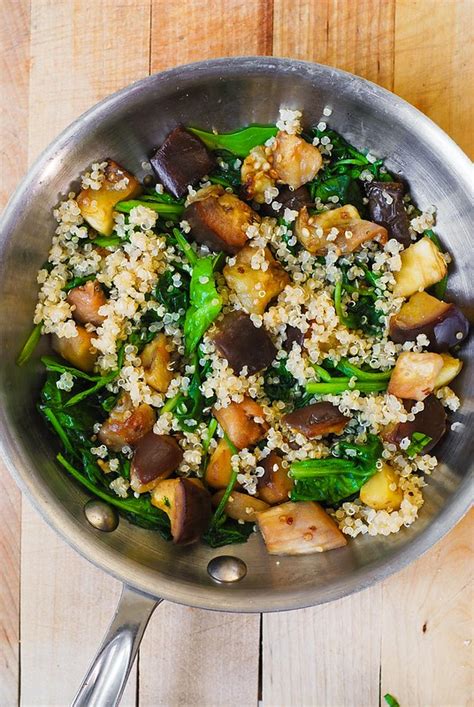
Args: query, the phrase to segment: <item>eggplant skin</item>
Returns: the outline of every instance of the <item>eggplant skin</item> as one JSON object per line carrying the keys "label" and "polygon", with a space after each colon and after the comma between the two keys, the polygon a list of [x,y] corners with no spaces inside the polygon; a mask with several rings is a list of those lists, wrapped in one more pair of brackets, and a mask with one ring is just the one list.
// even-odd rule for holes
{"label": "eggplant skin", "polygon": [[304,185],[292,191],[288,185],[278,185],[279,193],[275,200],[275,201],[282,204],[282,208],[277,212],[272,208],[271,204],[264,203],[260,205],[259,213],[266,216],[273,217],[282,216],[285,208],[296,211],[300,211],[304,207],[314,207],[314,203],[311,198],[309,191]]}
{"label": "eggplant skin", "polygon": [[291,352],[294,343],[303,348],[305,338],[305,334],[298,328],[291,325],[287,325],[285,330],[286,338],[283,344],[284,351]]}
{"label": "eggplant skin", "polygon": [[173,543],[181,545],[187,545],[196,542],[200,537],[208,526],[211,516],[212,509],[211,502],[211,496],[209,492],[201,486],[194,483],[189,479],[183,478],[178,480],[174,499],[175,505],[171,524],[172,528]]}
{"label": "eggplant skin", "polygon": [[349,421],[349,418],[343,415],[336,406],[329,402],[322,401],[297,409],[283,417],[283,422],[292,429],[301,432],[309,439],[332,433],[341,433]]}
{"label": "eggplant skin", "polygon": [[411,296],[408,302],[403,305],[399,312],[390,318],[389,333],[391,339],[397,343],[403,343],[407,341],[415,341],[418,335],[422,334],[426,335],[430,342],[430,350],[437,352],[443,352],[462,343],[469,333],[469,322],[460,309],[454,304],[438,300],[425,292],[418,292]]}
{"label": "eggplant skin", "polygon": [[371,220],[383,226],[388,230],[389,238],[393,238],[405,246],[411,245],[411,238],[409,228],[409,219],[403,204],[403,197],[405,193],[405,188],[402,182],[371,182],[366,184],[366,192],[369,200],[368,207]]}
{"label": "eggplant skin", "polygon": [[216,163],[214,158],[200,139],[188,131],[182,126],[177,126],[168,136],[163,144],[150,159],[151,164],[157,177],[167,190],[171,192],[175,197],[180,198],[186,193],[188,185],[193,184],[214,169]]}
{"label": "eggplant skin", "polygon": [[[431,441],[423,449],[423,454],[431,451],[443,436],[446,431],[446,422],[447,418],[444,406],[441,402],[435,395],[431,394],[424,401],[424,409],[416,414],[414,421],[408,421],[400,424],[383,436],[387,441],[397,445],[406,437],[410,438],[416,432],[424,434],[431,437]],[[409,412],[416,401],[414,400],[404,400],[404,408]]]}
{"label": "eggplant skin", "polygon": [[218,324],[217,329],[212,338],[218,351],[227,361],[236,374],[240,374],[243,368],[247,366],[247,374],[250,375],[266,368],[273,362],[277,352],[276,348],[264,327],[256,327],[248,315],[241,311],[232,311],[223,318]]}
{"label": "eggplant skin", "polygon": [[158,435],[151,431],[140,439],[136,447],[133,459],[132,466],[133,471],[138,479],[142,484],[146,484],[158,478],[167,478],[179,465],[183,458],[183,453],[175,438],[169,435]]}

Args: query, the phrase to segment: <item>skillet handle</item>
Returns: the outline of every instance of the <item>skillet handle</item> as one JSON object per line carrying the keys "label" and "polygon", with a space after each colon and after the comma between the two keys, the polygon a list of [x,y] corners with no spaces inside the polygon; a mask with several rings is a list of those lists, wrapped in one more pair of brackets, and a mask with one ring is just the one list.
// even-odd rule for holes
{"label": "skillet handle", "polygon": [[109,627],[102,643],[72,703],[72,707],[116,707],[119,703],[143,635],[149,620],[155,608],[162,601],[140,593],[124,584],[115,615]]}

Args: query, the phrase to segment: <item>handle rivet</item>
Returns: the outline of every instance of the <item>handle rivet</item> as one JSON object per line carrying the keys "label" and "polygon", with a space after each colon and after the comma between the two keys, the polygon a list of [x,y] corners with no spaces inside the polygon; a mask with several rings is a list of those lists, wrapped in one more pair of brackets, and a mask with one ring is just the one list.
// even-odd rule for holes
{"label": "handle rivet", "polygon": [[119,522],[119,516],[115,509],[104,502],[96,499],[91,499],[85,504],[84,513],[87,520],[94,528],[106,532],[114,531],[117,527]]}
{"label": "handle rivet", "polygon": [[225,555],[214,557],[208,564],[207,570],[212,579],[218,582],[227,583],[233,583],[241,580],[247,575],[247,567],[244,561],[236,557]]}

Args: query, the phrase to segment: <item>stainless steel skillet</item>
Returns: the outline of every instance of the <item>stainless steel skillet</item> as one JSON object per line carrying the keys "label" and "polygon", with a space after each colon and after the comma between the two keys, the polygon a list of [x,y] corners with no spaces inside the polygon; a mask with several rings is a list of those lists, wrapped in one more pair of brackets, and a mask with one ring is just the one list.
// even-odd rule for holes
{"label": "stainless steel skillet", "polygon": [[225,553],[202,546],[178,548],[161,541],[155,533],[134,527],[122,520],[116,531],[104,534],[87,523],[83,511],[87,496],[56,465],[51,443],[34,408],[41,381],[39,364],[32,360],[24,370],[15,366],[15,357],[30,327],[37,290],[36,273],[46,256],[54,226],[51,209],[89,163],[110,155],[140,177],[144,175],[142,161],[178,122],[226,131],[253,122],[274,123],[280,106],[303,109],[306,124],[319,121],[324,106],[334,109],[329,123],[359,147],[369,147],[374,154],[387,156],[389,169],[404,176],[417,203],[423,208],[434,203],[438,208],[438,232],[454,257],[449,296],[469,311],[472,286],[471,166],[469,160],[449,138],[426,117],[394,95],[362,79],[328,67],[284,59],[253,57],[209,61],[182,67],[149,77],[102,101],[72,124],[49,146],[30,171],[5,210],[0,232],[0,439],[2,456],[18,484],[51,526],[85,557],[122,581],[125,587],[114,621],[76,701],[77,705],[116,704],[121,694],[147,620],[160,597],[188,605],[224,611],[253,612],[291,609],[329,601],[366,587],[411,562],[432,545],[458,521],[471,503],[473,442],[470,432],[474,386],[473,345],[470,341],[461,352],[466,364],[457,384],[464,405],[454,418],[467,425],[462,432],[451,432],[436,451],[442,462],[426,489],[426,501],[417,524],[393,537],[360,537],[341,550],[319,556],[274,558],[268,555],[257,536],[246,545],[229,547],[226,552],[245,563],[246,573],[240,580],[242,566],[218,560],[218,572],[228,573],[238,581],[217,583],[207,571],[209,561]]}

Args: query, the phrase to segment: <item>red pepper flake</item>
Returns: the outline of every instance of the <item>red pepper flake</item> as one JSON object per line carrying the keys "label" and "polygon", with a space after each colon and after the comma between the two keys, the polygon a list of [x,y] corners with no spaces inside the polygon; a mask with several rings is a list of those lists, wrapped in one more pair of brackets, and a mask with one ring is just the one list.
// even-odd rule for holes
{"label": "red pepper flake", "polygon": [[293,517],[289,516],[286,520],[286,522],[288,525],[292,525],[293,523],[293,519],[294,521]]}

